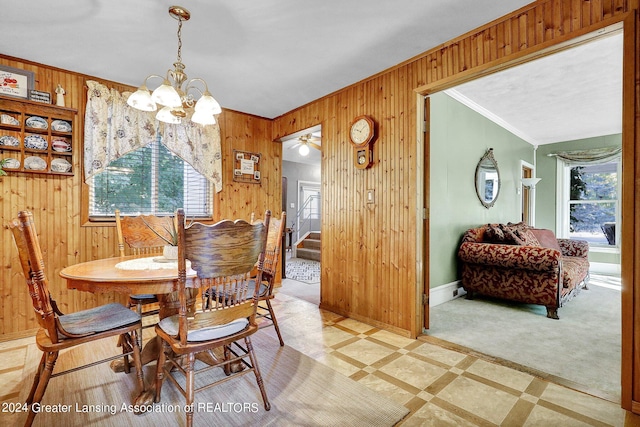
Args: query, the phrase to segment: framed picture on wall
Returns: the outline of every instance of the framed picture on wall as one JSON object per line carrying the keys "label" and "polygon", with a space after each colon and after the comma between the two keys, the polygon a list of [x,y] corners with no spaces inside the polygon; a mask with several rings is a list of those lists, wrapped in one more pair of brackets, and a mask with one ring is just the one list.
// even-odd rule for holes
{"label": "framed picture on wall", "polygon": [[12,67],[4,66],[0,65],[0,95],[28,99],[30,91],[34,86],[34,73],[32,72]]}
{"label": "framed picture on wall", "polygon": [[233,180],[237,182],[260,184],[261,180],[260,165],[260,160],[261,154],[257,153],[247,152],[238,150],[234,150],[234,156],[235,160]]}

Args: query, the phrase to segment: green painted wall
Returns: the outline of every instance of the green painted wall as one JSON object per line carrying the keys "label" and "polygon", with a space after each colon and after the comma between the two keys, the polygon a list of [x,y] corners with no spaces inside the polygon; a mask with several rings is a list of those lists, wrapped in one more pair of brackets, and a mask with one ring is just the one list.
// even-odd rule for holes
{"label": "green painted wall", "polygon": [[[520,222],[520,197],[517,191],[520,186],[520,160],[533,163],[533,146],[443,93],[438,93],[431,96],[430,119],[430,287],[436,287],[459,279],[457,252],[462,235],[467,229],[487,223]],[[474,183],[476,165],[488,148],[492,148],[499,168],[501,187],[497,201],[492,208],[486,209],[477,198]]]}
{"label": "green painted wall", "polygon": [[[538,147],[536,155],[536,162],[537,176],[542,178],[536,187],[536,227],[547,228],[556,231],[556,217],[557,159],[547,155],[554,152],[616,146],[621,147],[621,134],[610,135],[543,145]],[[619,253],[592,252],[588,255],[591,262],[612,263],[620,263],[620,257]]]}

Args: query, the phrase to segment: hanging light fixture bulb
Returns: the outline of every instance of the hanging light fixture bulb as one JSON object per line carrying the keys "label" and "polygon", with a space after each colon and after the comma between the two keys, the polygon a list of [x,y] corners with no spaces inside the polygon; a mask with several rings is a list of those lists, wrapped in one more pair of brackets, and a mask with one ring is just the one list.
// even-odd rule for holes
{"label": "hanging light fixture bulb", "polygon": [[309,154],[310,150],[308,146],[309,145],[303,144],[299,147],[299,154],[302,156],[306,156]]}
{"label": "hanging light fixture bulb", "polygon": [[[157,112],[156,119],[163,122],[176,124],[181,123],[182,119],[189,117],[191,121],[204,125],[216,124],[215,115],[221,114],[222,110],[219,104],[210,93],[206,82],[200,78],[189,79],[184,70],[186,68],[181,59],[182,41],[181,37],[182,23],[190,19],[190,11],[180,6],[170,6],[169,11],[170,16],[179,21],[177,34],[178,42],[177,60],[173,63],[174,69],[168,70],[165,77],[153,74],[146,77],[143,83],[136,92],[132,93],[127,100],[127,104],[134,108],[144,111],[156,111],[159,104],[162,108]],[[151,93],[146,85],[149,78],[157,78],[162,79],[162,84]],[[204,86],[204,90],[193,84],[198,81]],[[200,98],[196,100],[193,94],[194,91],[200,93]]]}

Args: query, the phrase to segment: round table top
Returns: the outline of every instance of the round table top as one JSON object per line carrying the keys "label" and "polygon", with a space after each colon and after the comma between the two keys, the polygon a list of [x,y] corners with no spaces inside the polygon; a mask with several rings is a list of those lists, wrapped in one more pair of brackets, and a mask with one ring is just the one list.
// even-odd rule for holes
{"label": "round table top", "polygon": [[[95,260],[72,265],[65,268],[60,272],[60,276],[67,280],[67,288],[94,292],[118,292],[132,294],[148,293],[153,294],[169,293],[177,290],[178,285],[177,281],[178,275],[177,262],[175,268],[146,269],[142,270],[116,268],[117,264],[130,260],[140,258],[150,258],[148,255],[136,255],[124,257],[117,257]],[[192,271],[187,275],[187,279],[192,279],[196,274]],[[158,258],[157,254],[151,258]]]}

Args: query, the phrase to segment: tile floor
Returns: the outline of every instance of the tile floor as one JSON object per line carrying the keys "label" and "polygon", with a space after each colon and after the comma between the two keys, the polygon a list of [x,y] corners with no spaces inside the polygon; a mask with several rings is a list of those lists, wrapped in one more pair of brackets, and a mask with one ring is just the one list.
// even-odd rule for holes
{"label": "tile floor", "polygon": [[[459,352],[447,349],[421,339],[413,340],[320,309],[314,304],[287,294],[288,280],[284,280],[282,291],[277,293],[274,304],[285,343],[303,353],[407,407],[411,412],[400,424],[404,426],[625,426],[639,425],[638,418],[627,413],[617,404],[578,392],[519,371]],[[27,346],[33,343],[33,337],[0,343],[0,401],[17,401],[19,391],[15,387],[22,377]],[[268,327],[259,332],[275,336],[274,328]],[[144,334],[151,334],[153,329],[146,329]]]}
{"label": "tile floor", "polygon": [[[286,344],[403,405],[412,411],[400,425],[404,426],[614,426],[635,425],[639,418],[630,416],[616,404],[543,380],[532,375],[469,355],[444,348],[423,339],[413,340],[322,310],[307,302],[291,296],[296,292],[288,292],[287,284],[301,286],[294,281],[284,280],[282,290],[276,295],[274,306]],[[264,332],[275,336],[274,328],[264,328]]]}

